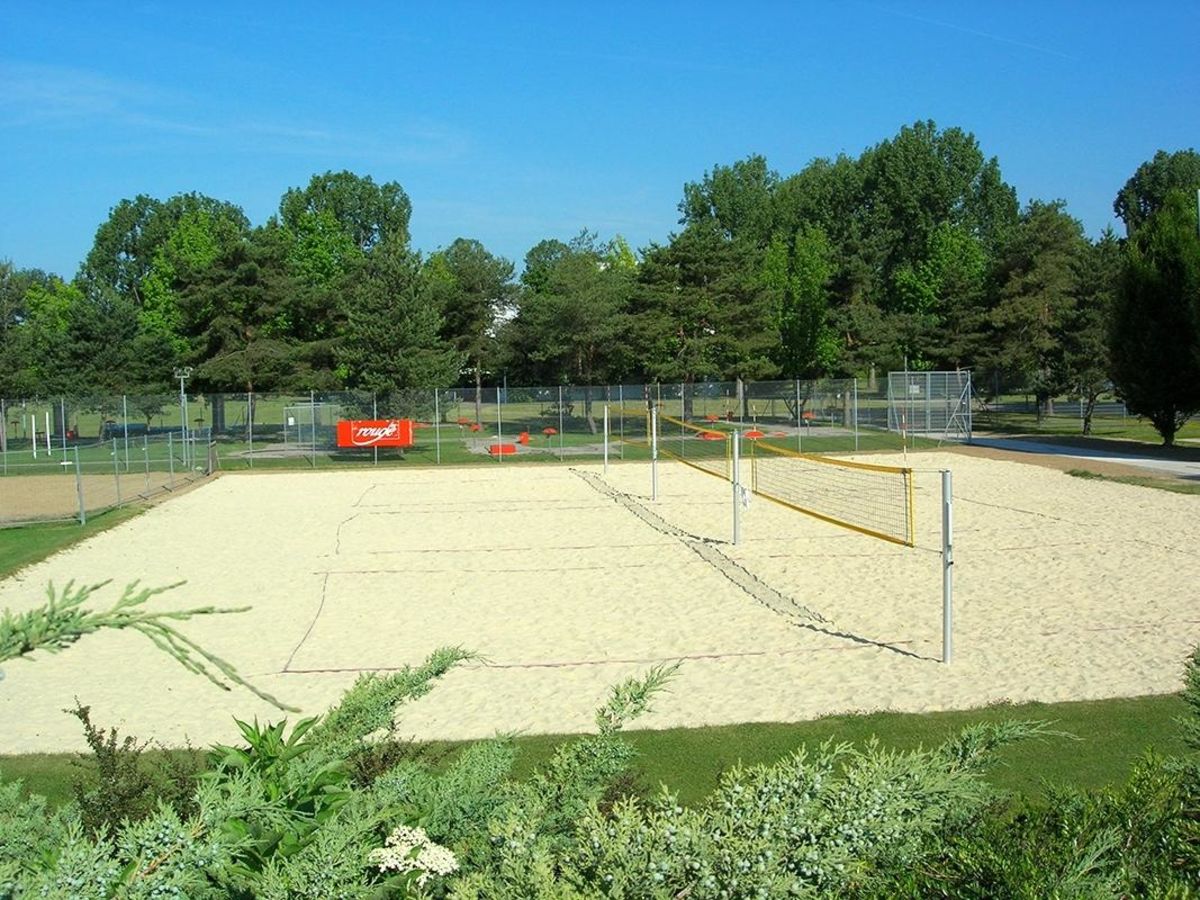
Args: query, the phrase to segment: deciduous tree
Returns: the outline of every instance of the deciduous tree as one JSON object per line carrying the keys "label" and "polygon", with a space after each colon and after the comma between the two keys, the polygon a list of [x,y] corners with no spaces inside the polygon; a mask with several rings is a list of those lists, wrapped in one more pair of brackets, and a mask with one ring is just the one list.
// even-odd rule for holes
{"label": "deciduous tree", "polygon": [[1131,411],[1149,419],[1167,446],[1173,445],[1176,432],[1190,417],[1200,411],[1200,250],[1193,196],[1178,190],[1167,193],[1161,208],[1140,224],[1127,246],[1126,261],[1115,300],[1110,337],[1113,381]]}

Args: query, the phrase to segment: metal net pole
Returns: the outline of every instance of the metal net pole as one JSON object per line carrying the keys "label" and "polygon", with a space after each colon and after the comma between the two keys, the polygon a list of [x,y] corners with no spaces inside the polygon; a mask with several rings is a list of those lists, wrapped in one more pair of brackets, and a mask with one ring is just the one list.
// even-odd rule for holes
{"label": "metal net pole", "polygon": [[609,406],[605,404],[603,412],[603,472],[606,477],[608,473],[609,449]]}
{"label": "metal net pole", "polygon": [[434,411],[435,447],[435,463],[439,465],[441,461],[440,446],[440,418],[441,420],[440,410],[439,391],[435,387],[434,392]]}
{"label": "metal net pole", "polygon": [[953,504],[952,475],[950,470],[942,470],[941,475],[942,501],[942,559],[943,581],[943,647],[942,662],[949,665],[952,661],[953,655],[953,612],[952,608],[953,592]]}
{"label": "metal net pole", "polygon": [[651,447],[652,479],[652,500],[658,500],[658,441],[657,406],[652,406],[650,412]]}
{"label": "metal net pole", "polygon": [[737,545],[740,540],[740,508],[741,504],[740,471],[740,431],[734,430],[732,437],[732,469],[731,473],[733,509],[732,528],[732,544]]}

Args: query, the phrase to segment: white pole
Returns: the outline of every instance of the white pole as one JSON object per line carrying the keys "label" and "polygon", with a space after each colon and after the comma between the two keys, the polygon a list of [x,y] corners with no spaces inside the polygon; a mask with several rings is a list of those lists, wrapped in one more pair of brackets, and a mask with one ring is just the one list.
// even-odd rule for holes
{"label": "white pole", "polygon": [[65,407],[65,398],[60,398],[60,408],[62,423],[61,448],[64,460],[67,452],[67,417]]}
{"label": "white pole", "polygon": [[604,465],[603,472],[606,477],[608,473],[609,445],[609,408],[607,404],[604,406],[603,417],[604,430],[603,455]]}
{"label": "white pole", "polygon": [[942,559],[943,581],[943,645],[942,662],[949,665],[952,661],[953,653],[952,628],[953,570],[953,508],[952,475],[950,470],[943,470],[941,474],[942,496]]}
{"label": "white pole", "polygon": [[502,395],[499,387],[497,390],[497,449],[496,456],[498,462],[502,462],[504,455],[502,448]]}
{"label": "white pole", "polygon": [[315,429],[316,425],[315,420],[315,392],[310,389],[310,426],[311,448],[311,455],[312,467],[316,469],[316,440]]}
{"label": "white pole", "polygon": [[37,436],[36,429],[36,414],[31,414],[30,418],[32,439],[33,458],[36,460],[38,455]]}
{"label": "white pole", "polygon": [[438,391],[435,387],[434,392],[435,418],[434,416],[435,440],[435,463],[440,465],[440,408]]}
{"label": "white pole", "polygon": [[52,455],[51,431],[50,420],[50,414],[48,410],[45,414],[45,433],[46,449],[47,455]]}
{"label": "white pole", "polygon": [[658,431],[657,416],[657,406],[652,406],[650,412],[651,442],[652,484],[652,500],[658,500],[658,469],[657,465],[658,455],[658,444],[657,435]]}
{"label": "white pole", "polygon": [[732,532],[734,545],[738,545],[740,538],[740,433],[735,429],[732,435],[732,473],[731,471],[733,508]]}
{"label": "white pole", "polygon": [[562,385],[558,385],[558,392],[559,429],[558,435],[559,441],[559,458],[561,462],[563,457],[564,425],[563,394]]}

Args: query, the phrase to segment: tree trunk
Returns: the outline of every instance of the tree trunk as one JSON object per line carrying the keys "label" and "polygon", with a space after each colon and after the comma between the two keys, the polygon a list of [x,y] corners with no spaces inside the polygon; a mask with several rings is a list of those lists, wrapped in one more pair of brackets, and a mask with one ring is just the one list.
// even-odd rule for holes
{"label": "tree trunk", "polygon": [[223,394],[212,394],[209,398],[211,406],[211,431],[213,436],[224,432],[226,428],[226,421],[225,400]]}

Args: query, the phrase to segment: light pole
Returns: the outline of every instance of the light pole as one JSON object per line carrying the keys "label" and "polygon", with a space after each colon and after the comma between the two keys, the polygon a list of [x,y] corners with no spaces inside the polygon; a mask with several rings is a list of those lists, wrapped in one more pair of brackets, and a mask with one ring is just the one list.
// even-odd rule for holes
{"label": "light pole", "polygon": [[193,368],[188,366],[173,369],[173,376],[179,380],[180,386],[181,430],[183,463],[187,466],[191,466],[188,460],[187,437],[188,431],[187,420],[187,399],[185,389],[185,383],[192,376]]}

